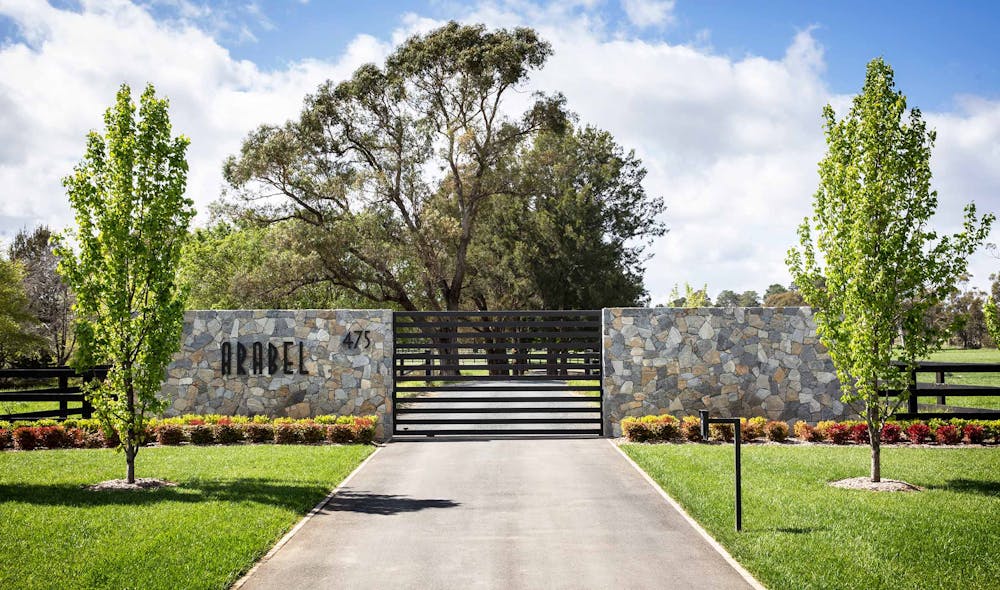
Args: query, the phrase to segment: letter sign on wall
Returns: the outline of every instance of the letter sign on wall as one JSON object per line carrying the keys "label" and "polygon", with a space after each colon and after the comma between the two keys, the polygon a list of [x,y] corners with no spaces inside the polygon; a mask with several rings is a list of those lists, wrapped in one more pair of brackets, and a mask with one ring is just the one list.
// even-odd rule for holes
{"label": "letter sign on wall", "polygon": [[[304,346],[300,341],[297,345],[297,364],[294,358],[293,348],[296,342],[283,341],[280,348],[271,343],[267,343],[267,375],[275,375],[280,370],[282,374],[289,375],[295,374],[308,375],[304,361]],[[237,375],[264,375],[264,344],[260,341],[251,343],[249,351],[245,343],[236,342],[235,366]],[[229,342],[222,342],[221,347],[221,372],[223,376],[233,375],[233,345]],[[248,353],[250,357],[250,364],[248,373],[247,361]]]}

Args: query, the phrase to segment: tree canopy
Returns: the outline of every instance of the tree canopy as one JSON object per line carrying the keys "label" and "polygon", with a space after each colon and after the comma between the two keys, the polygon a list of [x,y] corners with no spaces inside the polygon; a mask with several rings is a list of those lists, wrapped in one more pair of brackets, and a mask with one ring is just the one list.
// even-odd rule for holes
{"label": "tree canopy", "polygon": [[880,481],[880,436],[883,426],[898,405],[898,400],[879,396],[879,389],[907,389],[909,372],[892,364],[894,358],[911,367],[940,344],[945,334],[925,321],[928,309],[946,299],[967,268],[967,258],[985,240],[994,218],[990,213],[978,218],[973,204],[966,206],[962,232],[940,237],[928,224],[938,205],[936,192],[930,189],[930,155],[936,134],[927,128],[919,110],[906,111],[906,98],[896,90],[892,68],[879,58],[868,64],[864,86],[847,115],[838,120],[831,106],[824,109],[824,123],[828,152],[819,164],[820,185],[813,199],[814,216],[799,227],[800,247],[789,250],[787,261],[796,286],[814,310],[820,339],[829,350],[841,383],[844,401],[855,405],[868,424],[872,449],[871,479]]}
{"label": "tree canopy", "polygon": [[594,306],[615,291],[613,301],[639,302],[646,295],[641,284],[643,239],[664,231],[656,217],[663,202],[647,196],[640,186],[644,171],[636,158],[619,147],[608,134],[586,127],[573,133],[562,95],[535,93],[526,109],[516,113],[511,98],[551,55],[551,47],[529,28],[496,29],[453,23],[406,40],[380,65],[361,66],[347,82],[322,84],[306,101],[300,117],[281,126],[262,126],[245,139],[240,154],[229,159],[223,169],[235,195],[223,205],[231,217],[250,224],[296,223],[295,254],[309,261],[301,280],[316,284],[327,283],[368,304],[414,310],[522,306]]}

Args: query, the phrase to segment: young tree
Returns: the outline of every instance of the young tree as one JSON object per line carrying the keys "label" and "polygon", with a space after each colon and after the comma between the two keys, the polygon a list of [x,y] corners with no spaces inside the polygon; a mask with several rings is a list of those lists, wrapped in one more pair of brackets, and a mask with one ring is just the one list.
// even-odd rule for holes
{"label": "young tree", "polygon": [[75,344],[75,335],[72,328],[72,315],[73,293],[57,271],[58,260],[50,243],[52,232],[43,224],[30,231],[23,229],[18,232],[8,250],[10,258],[22,264],[24,269],[24,286],[29,302],[30,311],[38,318],[38,335],[44,339],[42,353],[43,360],[58,365],[67,364]]}
{"label": "young tree", "polygon": [[[935,134],[927,129],[919,110],[912,109],[904,121],[907,100],[895,87],[892,69],[880,58],[868,63],[865,84],[846,117],[838,121],[830,105],[823,109],[828,152],[819,165],[820,185],[814,197],[812,222],[807,218],[799,228],[801,248],[791,248],[786,262],[807,303],[813,307],[820,339],[829,350],[841,383],[844,401],[858,410],[867,423],[871,444],[871,479],[877,483],[881,479],[880,436],[885,423],[903,400],[879,396],[880,389],[907,391],[910,368],[941,344],[944,335],[924,320],[928,309],[946,298],[967,268],[967,258],[984,241],[994,218],[990,213],[977,220],[974,204],[966,206],[963,232],[941,238],[927,226],[937,206],[937,192],[930,190],[930,156]],[[891,365],[895,355],[904,367]]]}
{"label": "young tree", "polygon": [[190,140],[183,136],[172,137],[167,100],[156,98],[153,86],[147,86],[140,99],[137,117],[129,86],[123,85],[118,92],[115,105],[104,113],[105,133],[90,132],[83,160],[63,182],[76,215],[77,229],[58,237],[59,270],[76,293],[75,321],[79,350],[76,361],[78,368],[88,368],[104,362],[112,366],[104,382],[91,382],[86,392],[100,419],[119,435],[126,458],[128,483],[135,482],[135,459],[143,440],[147,417],[162,412],[167,402],[157,398],[171,355],[179,349],[185,294],[175,280],[181,249],[193,211],[193,202],[184,196],[188,167],[184,156]]}

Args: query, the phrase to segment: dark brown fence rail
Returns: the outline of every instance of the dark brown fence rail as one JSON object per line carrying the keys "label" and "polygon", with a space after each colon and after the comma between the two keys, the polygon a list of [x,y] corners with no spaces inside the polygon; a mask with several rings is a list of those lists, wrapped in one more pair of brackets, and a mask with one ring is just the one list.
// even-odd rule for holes
{"label": "dark brown fence rail", "polygon": [[[953,384],[946,383],[946,376],[951,373],[993,373],[1000,374],[1000,363],[975,363],[931,362],[921,362],[911,373],[911,382],[915,384],[909,388],[906,412],[895,414],[898,419],[958,418],[967,419],[1000,419],[1000,411],[984,409],[980,410],[969,409],[957,411],[946,411],[921,412],[919,406],[919,398],[936,398],[938,404],[945,405],[947,397],[1000,397],[1000,387],[996,386]],[[916,383],[918,373],[935,373],[935,383]],[[897,390],[887,390],[885,395],[898,396],[901,392]]]}
{"label": "dark brown fence rail", "polygon": [[[81,392],[81,385],[70,385],[70,379],[79,379],[81,384],[96,379],[102,379],[107,375],[108,367],[99,367],[79,375],[73,367],[59,366],[57,367],[0,369],[0,381],[5,382],[13,381],[16,387],[25,387],[11,391],[0,391],[0,402],[58,402],[58,409],[0,414],[0,420],[35,420],[45,418],[58,418],[64,420],[73,415],[78,415],[84,418],[90,418],[94,410]],[[25,382],[44,383],[58,382],[56,387],[29,387]],[[70,408],[69,403],[79,403],[80,407]]]}

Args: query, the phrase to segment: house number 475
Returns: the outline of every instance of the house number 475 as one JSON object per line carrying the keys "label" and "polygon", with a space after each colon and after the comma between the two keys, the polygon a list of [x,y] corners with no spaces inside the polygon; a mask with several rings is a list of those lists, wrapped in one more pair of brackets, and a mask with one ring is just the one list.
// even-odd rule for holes
{"label": "house number 475", "polygon": [[366,349],[370,347],[371,343],[370,334],[370,330],[355,330],[351,331],[348,331],[342,342],[348,350],[358,349]]}

